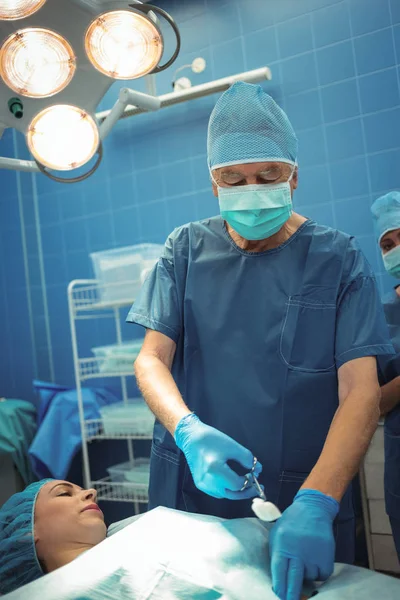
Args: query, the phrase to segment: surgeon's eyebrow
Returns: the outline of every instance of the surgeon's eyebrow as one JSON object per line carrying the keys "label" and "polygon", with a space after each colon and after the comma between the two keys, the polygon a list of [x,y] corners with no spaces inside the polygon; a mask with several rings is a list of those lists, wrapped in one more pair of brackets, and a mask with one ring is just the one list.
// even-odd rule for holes
{"label": "surgeon's eyebrow", "polygon": [[[259,171],[264,171],[268,170],[272,168],[280,167],[281,165],[285,165],[288,163],[282,163],[278,161],[267,161],[264,163],[259,163],[265,165],[262,167],[260,167]],[[230,166],[220,167],[221,172],[238,172],[237,169],[237,165],[232,165]]]}
{"label": "surgeon's eyebrow", "polygon": [[229,176],[231,176],[245,178],[245,175],[242,173],[238,171],[230,170],[224,170],[219,173],[220,177]]}
{"label": "surgeon's eyebrow", "polygon": [[[50,493],[56,488],[60,486],[61,488],[61,486],[65,487],[69,487],[73,489],[75,486],[73,484],[66,482],[62,483],[59,483],[54,486],[49,492]],[[78,488],[81,490],[84,488]]]}
{"label": "surgeon's eyebrow", "polygon": [[[291,166],[285,163],[285,164],[274,162],[266,164],[257,171],[256,174],[257,175],[264,173],[267,173],[271,171],[279,171],[290,170]],[[246,175],[241,172],[235,167],[224,167],[226,168],[221,168],[220,173],[222,175],[228,174],[231,175],[239,175],[245,177]]]}

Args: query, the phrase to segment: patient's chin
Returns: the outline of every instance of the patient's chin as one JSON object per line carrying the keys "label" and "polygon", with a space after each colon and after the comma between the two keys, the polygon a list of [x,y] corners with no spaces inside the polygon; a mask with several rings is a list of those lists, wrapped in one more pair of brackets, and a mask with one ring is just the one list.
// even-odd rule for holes
{"label": "patient's chin", "polygon": [[91,531],[90,535],[93,544],[97,544],[103,541],[106,539],[107,531],[106,524],[105,526],[104,520],[100,522],[96,523],[96,525],[91,527]]}

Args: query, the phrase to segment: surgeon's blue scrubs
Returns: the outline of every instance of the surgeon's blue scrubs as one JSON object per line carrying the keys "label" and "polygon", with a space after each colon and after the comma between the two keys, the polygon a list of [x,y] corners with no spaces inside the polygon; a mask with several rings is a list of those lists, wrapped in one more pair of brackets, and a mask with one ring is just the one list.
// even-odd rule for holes
{"label": "surgeon's blue scrubs", "polygon": [[[186,403],[204,422],[220,430],[251,450],[264,466],[259,480],[265,486],[266,496],[283,510],[292,503],[293,498],[318,459],[338,404],[337,369],[346,362],[361,357],[393,353],[374,277],[368,264],[352,237],[309,221],[305,222],[290,239],[276,249],[258,253],[243,251],[232,241],[220,216],[178,228],[168,239],[163,256],[149,276],[128,316],[128,320],[164,334],[178,344],[172,374]],[[252,516],[251,501],[232,501],[210,497],[195,487],[184,457],[165,428],[158,421],[155,426],[151,458],[150,509],[160,505],[177,509],[229,518]],[[337,540],[337,561],[352,562],[354,548],[354,515],[350,488],[342,501],[335,529]]]}
{"label": "surgeon's blue scrubs", "polygon": [[[385,416],[385,494],[386,510],[390,520],[397,553],[400,561],[400,404]],[[384,374],[382,383],[386,383],[400,375],[400,298],[394,289],[384,300],[384,309],[392,342],[397,354],[393,357],[384,357],[379,360],[380,371]]]}

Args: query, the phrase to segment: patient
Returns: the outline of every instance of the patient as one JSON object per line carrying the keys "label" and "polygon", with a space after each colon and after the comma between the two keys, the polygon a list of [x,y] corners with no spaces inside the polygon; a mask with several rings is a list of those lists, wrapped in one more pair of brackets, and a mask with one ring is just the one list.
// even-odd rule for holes
{"label": "patient", "polygon": [[[47,479],[30,485],[23,492],[13,495],[0,510],[0,594],[8,593],[70,563],[105,540],[107,535],[103,514],[96,503],[97,492],[93,490],[86,490],[67,482]],[[116,533],[132,522],[132,518],[111,526],[110,533]]]}
{"label": "patient", "polygon": [[[85,598],[92,600],[118,599],[167,600],[277,600],[271,589],[268,531],[258,519],[240,519],[226,520],[204,515],[195,515],[161,507],[111,526],[107,534],[102,512],[97,508],[95,490],[84,490],[65,481],[43,480],[12,496],[0,510],[0,595],[11,593],[7,600],[21,600],[43,598],[47,600],[74,600]],[[349,565],[337,565],[331,579],[319,588],[317,600],[349,600],[354,598],[396,600],[400,599],[400,582],[395,579]]]}
{"label": "patient", "polygon": [[103,514],[96,503],[96,490],[83,490],[79,487],[64,481],[46,479],[28,486],[23,492],[13,495],[0,510],[0,595],[11,591],[69,563],[104,540],[107,532]]}

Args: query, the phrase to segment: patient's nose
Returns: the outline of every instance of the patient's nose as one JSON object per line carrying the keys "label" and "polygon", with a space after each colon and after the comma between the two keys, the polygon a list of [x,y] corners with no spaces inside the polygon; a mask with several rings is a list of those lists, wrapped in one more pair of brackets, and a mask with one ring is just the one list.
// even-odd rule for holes
{"label": "patient's nose", "polygon": [[90,489],[84,490],[82,492],[83,498],[86,500],[93,500],[95,503],[97,499],[97,492],[95,489],[91,488]]}

